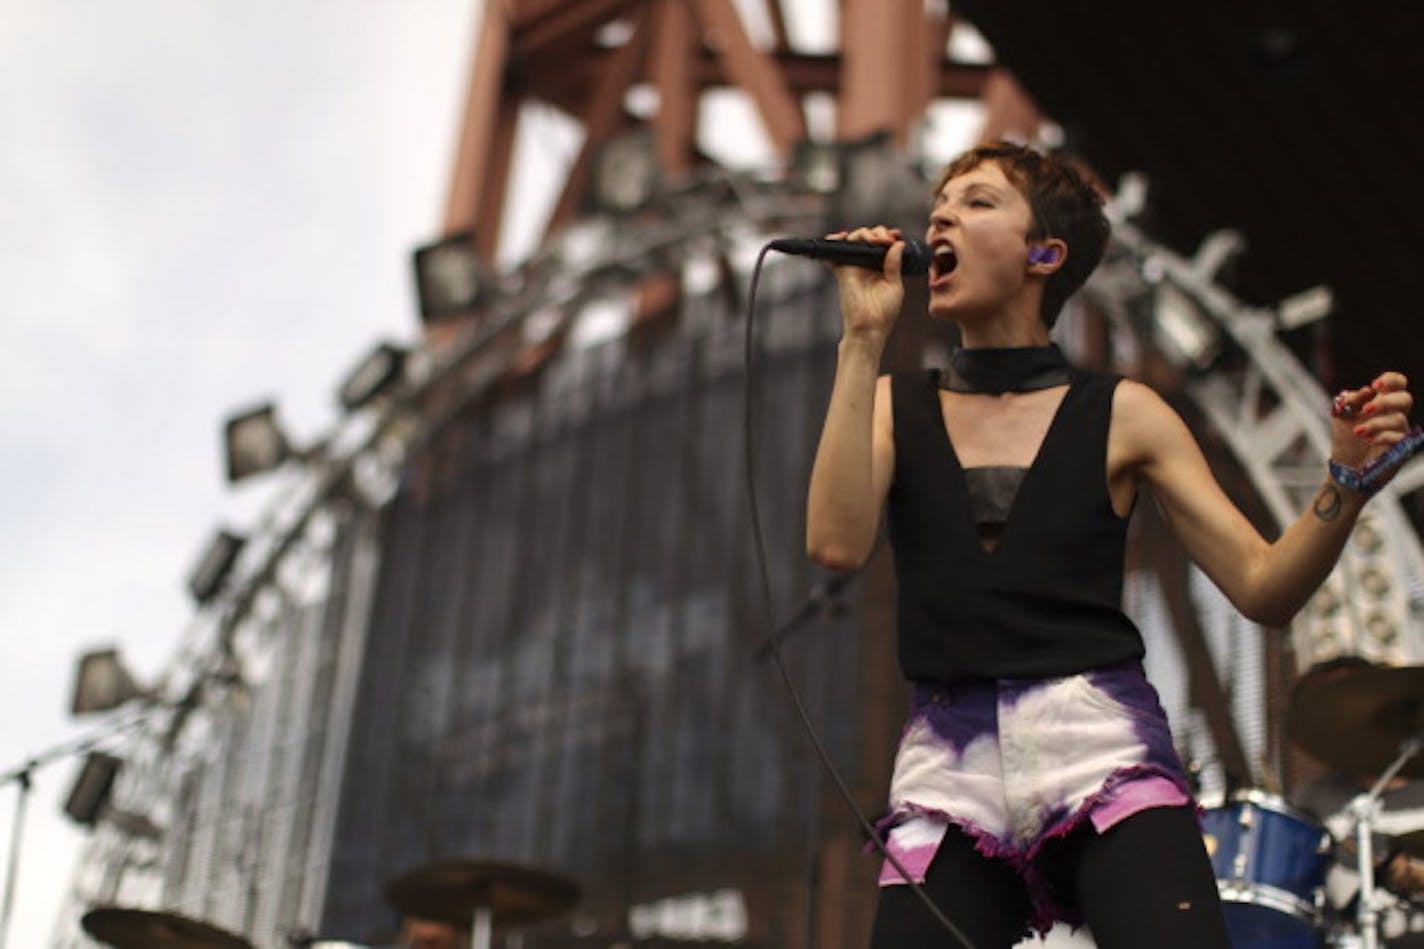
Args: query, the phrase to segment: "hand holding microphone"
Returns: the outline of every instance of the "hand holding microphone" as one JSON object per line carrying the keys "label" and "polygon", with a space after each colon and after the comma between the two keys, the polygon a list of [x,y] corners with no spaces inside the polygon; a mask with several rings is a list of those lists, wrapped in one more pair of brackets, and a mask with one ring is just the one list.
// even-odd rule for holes
{"label": "hand holding microphone", "polygon": [[[773,250],[788,254],[822,260],[835,264],[851,265],[879,271],[883,269],[883,263],[893,245],[856,239],[833,236],[826,238],[785,238],[771,241],[770,245]],[[910,239],[904,241],[905,246],[901,256],[900,273],[904,275],[927,274],[933,257],[932,249],[922,241]]]}
{"label": "hand holding microphone", "polygon": [[846,341],[861,341],[882,347],[893,327],[903,301],[902,273],[927,273],[932,255],[926,245],[918,241],[905,242],[899,229],[876,226],[829,234],[825,239],[784,239],[771,242],[772,249],[833,263],[838,282]]}

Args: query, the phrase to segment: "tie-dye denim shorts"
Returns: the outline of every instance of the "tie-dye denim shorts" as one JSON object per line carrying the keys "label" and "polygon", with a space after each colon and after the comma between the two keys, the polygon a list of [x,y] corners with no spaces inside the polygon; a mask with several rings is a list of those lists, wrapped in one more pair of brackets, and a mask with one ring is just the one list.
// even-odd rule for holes
{"label": "tie-dye denim shorts", "polygon": [[[897,754],[890,790],[890,812],[879,824],[889,848],[915,880],[920,883],[950,825],[967,834],[984,856],[1009,863],[1022,875],[1033,903],[1033,927],[1045,932],[1056,919],[1077,923],[1074,912],[1054,902],[1038,859],[1045,844],[1089,823],[1100,833],[1143,809],[1192,803],[1185,772],[1174,748],[1166,715],[1139,662],[1134,661],[1066,677],[1047,679],[1006,679],[945,686],[917,684],[913,690],[911,710]],[[880,874],[881,886],[905,882],[887,860]]]}

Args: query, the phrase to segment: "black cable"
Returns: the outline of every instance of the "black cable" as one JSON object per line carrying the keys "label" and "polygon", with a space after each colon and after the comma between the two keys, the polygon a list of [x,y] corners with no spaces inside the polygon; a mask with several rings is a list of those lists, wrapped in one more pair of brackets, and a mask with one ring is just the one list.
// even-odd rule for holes
{"label": "black cable", "polygon": [[756,259],[748,291],[745,322],[744,447],[745,476],[755,553],[760,574],[767,632],[766,650],[773,658],[794,708],[825,770],[873,845],[912,890],[931,914],[967,949],[977,948],[933,901],[881,839],[833,763],[812,723],[808,712],[793,682],[778,643],[768,564],[757,501],[754,446],[755,418],[755,374],[753,321],[757,288],[765,256],[772,249],[769,243],[762,247]]}
{"label": "black cable", "polygon": [[768,657],[774,648],[784,644],[793,632],[822,612],[835,610],[839,596],[855,577],[856,573],[843,572],[834,574],[823,583],[815,585],[805,601],[795,614],[771,632],[752,654],[754,659],[762,660]]}

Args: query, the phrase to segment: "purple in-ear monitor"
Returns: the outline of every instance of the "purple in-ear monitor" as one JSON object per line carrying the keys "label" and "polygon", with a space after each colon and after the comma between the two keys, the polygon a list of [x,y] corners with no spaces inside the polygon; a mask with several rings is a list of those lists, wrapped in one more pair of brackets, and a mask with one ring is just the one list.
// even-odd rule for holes
{"label": "purple in-ear monitor", "polygon": [[1032,264],[1042,264],[1053,263],[1057,261],[1058,255],[1057,251],[1051,248],[1039,246],[1035,246],[1029,250],[1028,261]]}

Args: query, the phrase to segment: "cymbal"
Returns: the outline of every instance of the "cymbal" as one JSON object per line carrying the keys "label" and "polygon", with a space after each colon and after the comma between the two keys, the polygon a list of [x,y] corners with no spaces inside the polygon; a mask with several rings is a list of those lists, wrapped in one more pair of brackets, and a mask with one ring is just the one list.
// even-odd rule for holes
{"label": "cymbal", "polygon": [[[1361,664],[1318,668],[1308,671],[1293,688],[1287,716],[1287,734],[1309,754],[1349,775],[1379,775],[1395,761],[1404,742],[1424,731],[1424,667],[1386,667]],[[1398,774],[1405,776],[1424,776],[1424,753],[1411,758]]]}
{"label": "cymbal", "polygon": [[528,925],[557,915],[572,907],[581,896],[581,889],[573,881],[537,868],[508,862],[467,858],[453,858],[435,862],[409,871],[387,882],[384,891],[386,900],[404,915],[443,922],[469,929],[476,910],[482,907],[491,910],[493,925]]}
{"label": "cymbal", "polygon": [[248,940],[206,923],[171,912],[105,906],[90,910],[81,918],[81,925],[92,937],[119,949],[255,949]]}
{"label": "cymbal", "polygon": [[1418,830],[1392,837],[1392,845],[1405,855],[1415,859],[1424,859],[1424,830]]}

